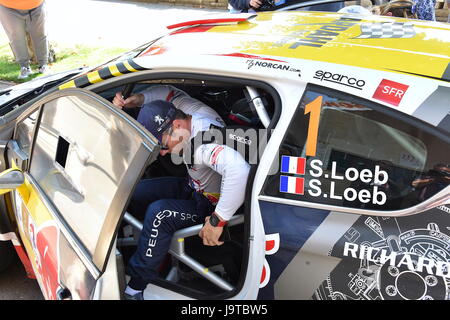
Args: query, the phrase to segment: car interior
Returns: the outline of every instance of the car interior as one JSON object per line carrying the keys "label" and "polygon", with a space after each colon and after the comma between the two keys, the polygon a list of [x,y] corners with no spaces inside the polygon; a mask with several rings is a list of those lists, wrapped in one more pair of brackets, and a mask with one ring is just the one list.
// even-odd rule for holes
{"label": "car interior", "polygon": [[[211,299],[228,297],[233,295],[239,287],[239,283],[244,281],[248,233],[245,222],[249,222],[250,206],[246,200],[224,230],[225,243],[221,246],[211,247],[203,245],[202,240],[198,235],[201,228],[201,224],[177,231],[173,237],[171,247],[159,269],[160,278],[155,284],[194,298]],[[125,97],[143,91],[151,86],[158,85],[171,85],[183,91],[214,109],[222,118],[227,126],[240,126],[246,128],[262,129],[267,127],[268,123],[263,123],[274,116],[274,100],[271,94],[264,88],[253,86],[247,86],[236,82],[203,80],[180,78],[159,80],[146,80],[115,87],[99,93],[102,97],[112,102],[115,94],[120,91]],[[128,260],[136,249],[143,223],[127,210],[118,233],[116,252],[118,266],[120,289],[122,293],[126,285],[126,279],[125,272]],[[156,161],[152,162],[146,169],[141,179],[146,179],[165,176],[187,177],[186,164],[177,165],[171,162],[170,154],[163,157],[159,155]],[[136,119],[140,108],[126,108],[123,110]],[[252,180],[252,170],[247,183],[247,197],[250,192]],[[255,109],[255,100],[264,106],[263,111]],[[257,164],[251,166],[254,173],[256,169]]]}

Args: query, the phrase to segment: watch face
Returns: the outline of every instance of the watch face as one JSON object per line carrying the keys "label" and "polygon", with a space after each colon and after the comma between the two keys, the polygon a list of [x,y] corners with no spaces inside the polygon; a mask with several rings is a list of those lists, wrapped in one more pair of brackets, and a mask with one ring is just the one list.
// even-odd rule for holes
{"label": "watch face", "polygon": [[209,221],[212,226],[216,227],[218,225],[219,221],[218,217],[216,215],[212,214],[210,218],[210,221]]}

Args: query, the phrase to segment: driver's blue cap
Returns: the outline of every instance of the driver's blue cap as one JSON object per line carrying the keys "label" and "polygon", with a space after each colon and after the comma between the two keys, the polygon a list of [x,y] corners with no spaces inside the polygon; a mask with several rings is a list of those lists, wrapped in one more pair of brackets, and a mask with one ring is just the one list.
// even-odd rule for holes
{"label": "driver's blue cap", "polygon": [[162,100],[156,100],[149,103],[143,105],[139,113],[137,120],[140,123],[156,137],[161,144],[162,141],[162,133],[170,127],[172,123],[175,119],[176,111],[176,107],[170,102]]}

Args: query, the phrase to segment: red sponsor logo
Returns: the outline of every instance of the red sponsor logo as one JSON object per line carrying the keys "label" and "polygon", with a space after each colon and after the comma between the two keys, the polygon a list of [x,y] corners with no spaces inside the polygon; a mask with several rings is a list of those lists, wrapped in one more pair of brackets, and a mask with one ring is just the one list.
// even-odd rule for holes
{"label": "red sponsor logo", "polygon": [[165,53],[167,50],[167,48],[162,45],[156,45],[149,47],[147,50],[139,55],[140,57],[143,56],[157,55]]}
{"label": "red sponsor logo", "polygon": [[396,82],[384,79],[383,79],[374,93],[373,98],[381,101],[386,102],[392,105],[397,106],[399,105],[409,86]]}
{"label": "red sponsor logo", "polygon": [[36,255],[36,263],[39,275],[40,275],[42,283],[42,287],[44,295],[47,299],[55,300],[57,291],[60,286],[59,279],[59,256],[57,247],[59,243],[59,230],[53,221],[47,221],[38,227],[37,231],[36,233],[34,224],[30,224],[29,226],[34,248]]}
{"label": "red sponsor logo", "polygon": [[228,54],[217,54],[215,55],[221,56],[225,56],[242,58],[249,59],[256,59],[261,60],[278,62],[287,63],[286,61],[279,60],[268,58],[258,56],[254,55],[245,54],[241,53],[232,53]]}
{"label": "red sponsor logo", "polygon": [[[278,252],[280,244],[280,238],[278,233],[276,234],[272,234],[266,235],[265,250],[265,254],[268,255],[272,255]],[[270,266],[266,259],[265,259],[261,276],[260,283],[260,288],[261,288],[265,287],[268,283],[270,279],[271,272],[270,270]]]}

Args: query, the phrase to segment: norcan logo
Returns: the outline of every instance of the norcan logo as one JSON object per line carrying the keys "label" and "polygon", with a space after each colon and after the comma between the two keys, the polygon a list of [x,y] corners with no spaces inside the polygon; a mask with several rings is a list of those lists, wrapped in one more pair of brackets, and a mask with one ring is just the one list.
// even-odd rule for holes
{"label": "norcan logo", "polygon": [[269,62],[263,61],[247,60],[247,65],[249,70],[253,67],[258,67],[276,69],[284,71],[294,72],[299,74],[298,75],[300,78],[301,74],[301,70],[299,69],[294,68],[286,64],[284,64]]}
{"label": "norcan logo", "polygon": [[360,79],[358,79],[341,74],[328,72],[326,71],[318,70],[315,74],[314,79],[317,79],[321,81],[326,81],[343,85],[360,90],[365,86],[365,81]]}

